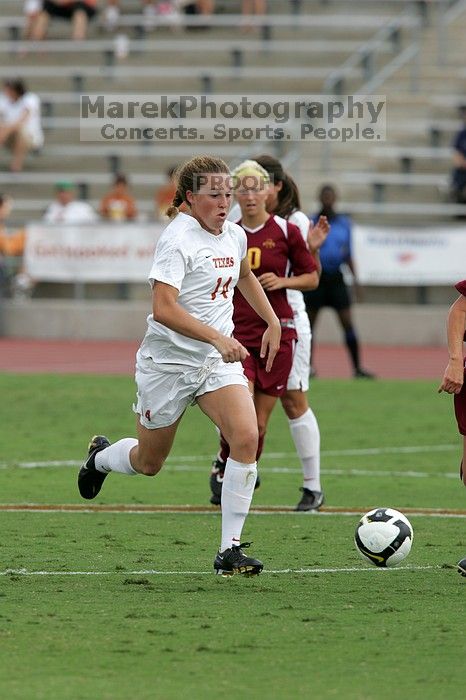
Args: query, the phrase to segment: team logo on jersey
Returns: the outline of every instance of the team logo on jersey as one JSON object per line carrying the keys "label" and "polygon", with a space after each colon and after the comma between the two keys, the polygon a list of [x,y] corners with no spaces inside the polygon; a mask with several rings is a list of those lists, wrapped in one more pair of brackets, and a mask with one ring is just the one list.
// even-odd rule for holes
{"label": "team logo on jersey", "polygon": [[235,263],[235,261],[233,257],[214,257],[216,258],[212,258],[214,265],[215,268],[222,268],[233,267]]}
{"label": "team logo on jersey", "polygon": [[268,249],[271,249],[275,247],[276,245],[276,244],[272,239],[268,238],[262,244],[262,246]]}

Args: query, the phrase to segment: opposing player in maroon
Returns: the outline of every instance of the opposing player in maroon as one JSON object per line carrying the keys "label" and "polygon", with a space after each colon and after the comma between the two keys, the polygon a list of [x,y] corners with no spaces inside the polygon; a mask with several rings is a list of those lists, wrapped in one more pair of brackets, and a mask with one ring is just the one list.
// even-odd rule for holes
{"label": "opposing player in maroon", "polygon": [[[297,337],[293,312],[287,298],[286,289],[306,290],[317,287],[319,280],[316,261],[310,253],[298,227],[275,215],[267,214],[266,201],[269,190],[269,175],[256,161],[245,161],[232,173],[238,178],[235,194],[241,209],[241,219],[239,223],[246,232],[249,264],[265,291],[269,301],[280,321],[282,332],[280,348],[276,356],[271,371],[267,372],[261,350],[261,339],[263,332],[263,322],[257,314],[248,310],[246,301],[243,296],[235,291],[233,320],[235,328],[234,335],[248,351],[249,355],[242,364],[254,398],[259,432],[258,459],[261,454],[268,421],[276,401],[285,391],[293,360],[293,352]],[[224,466],[229,453],[229,445],[221,437],[221,448],[211,474],[212,503],[219,504]]]}
{"label": "opposing player in maroon", "polygon": [[[439,391],[444,391],[454,395],[454,406],[458,429],[463,438],[463,453],[460,468],[460,477],[466,487],[466,360],[463,356],[463,344],[466,340],[466,279],[455,285],[460,295],[450,308],[447,323],[447,336],[449,359]],[[458,563],[458,571],[466,577],[466,557]]]}

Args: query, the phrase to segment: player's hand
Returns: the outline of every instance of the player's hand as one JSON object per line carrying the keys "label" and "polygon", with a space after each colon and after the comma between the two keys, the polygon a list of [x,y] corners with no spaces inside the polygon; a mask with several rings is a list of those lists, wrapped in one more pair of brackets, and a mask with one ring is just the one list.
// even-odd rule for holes
{"label": "player's hand", "polygon": [[317,222],[314,226],[311,223],[309,230],[307,240],[311,253],[319,250],[325,241],[330,230],[330,225],[326,216],[320,216]]}
{"label": "player's hand", "polygon": [[267,330],[263,333],[260,353],[260,357],[263,358],[267,357],[266,366],[266,371],[270,372],[275,357],[280,347],[281,333],[281,328],[279,323],[273,325],[269,325]]}
{"label": "player's hand", "polygon": [[244,360],[250,354],[246,349],[239,341],[232,337],[220,336],[213,344],[221,355],[224,362],[231,363]]}
{"label": "player's hand", "polygon": [[464,379],[464,368],[463,359],[451,360],[448,364],[441,384],[438,389],[438,393],[444,391],[450,394],[456,394],[460,393]]}
{"label": "player's hand", "polygon": [[269,273],[264,273],[258,277],[258,280],[265,291],[275,291],[283,288],[285,283],[284,278],[279,277],[271,272],[267,272]]}

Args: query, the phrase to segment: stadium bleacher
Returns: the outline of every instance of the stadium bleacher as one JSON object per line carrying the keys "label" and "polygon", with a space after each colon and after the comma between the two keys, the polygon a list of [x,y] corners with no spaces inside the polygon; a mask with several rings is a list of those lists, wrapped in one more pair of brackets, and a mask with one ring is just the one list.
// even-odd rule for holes
{"label": "stadium bleacher", "polygon": [[[143,209],[147,210],[159,178],[169,163],[189,156],[193,149],[184,145],[115,143],[106,151],[107,144],[79,144],[79,91],[123,93],[134,92],[136,75],[138,92],[184,92],[245,93],[266,92],[276,94],[320,94],[329,78],[343,72],[346,90],[358,90],[368,78],[379,73],[403,50],[412,46],[416,36],[418,83],[416,92],[409,91],[411,65],[402,66],[377,90],[389,97],[388,128],[391,145],[345,144],[331,148],[331,158],[321,144],[312,143],[275,145],[255,144],[253,150],[279,152],[298,175],[304,200],[312,203],[318,182],[331,179],[340,187],[343,200],[350,202],[355,213],[359,211],[363,220],[372,217],[370,205],[384,203],[384,217],[396,217],[397,202],[402,202],[415,212],[418,204],[440,205],[439,217],[448,212],[449,142],[459,123],[456,118],[465,82],[458,43],[464,33],[464,12],[449,24],[444,20],[443,39],[448,31],[448,62],[437,60],[440,47],[437,14],[442,8],[435,3],[411,3],[411,8],[396,0],[385,3],[382,14],[367,0],[355,1],[349,15],[346,3],[313,0],[303,3],[272,1],[267,18],[251,18],[258,28],[256,36],[231,31],[238,20],[225,9],[239,10],[239,3],[218,3],[219,12],[204,19],[211,29],[196,36],[185,28],[164,26],[163,17],[155,27],[141,31],[142,19],[137,0],[127,1],[117,30],[129,33],[128,56],[122,60],[116,57],[114,35],[104,33],[100,22],[90,25],[89,39],[79,45],[65,40],[63,24],[52,22],[50,36],[40,47],[19,40],[24,19],[17,14],[17,3],[6,0],[0,24],[0,57],[15,59],[1,62],[0,77],[19,74],[42,99],[46,142],[41,152],[29,158],[24,175],[11,180],[11,192],[17,200],[14,215],[18,222],[39,215],[50,196],[55,171],[75,172],[83,194],[97,200],[109,183],[109,174],[122,167],[130,177]],[[247,153],[247,143],[235,144],[215,145],[213,149],[233,161]],[[184,18],[185,24],[199,25],[201,18],[194,16]],[[209,150],[210,144],[201,144],[202,150]],[[32,202],[40,203],[36,211]],[[2,188],[8,181],[2,177]],[[22,188],[27,184],[27,196]]]}

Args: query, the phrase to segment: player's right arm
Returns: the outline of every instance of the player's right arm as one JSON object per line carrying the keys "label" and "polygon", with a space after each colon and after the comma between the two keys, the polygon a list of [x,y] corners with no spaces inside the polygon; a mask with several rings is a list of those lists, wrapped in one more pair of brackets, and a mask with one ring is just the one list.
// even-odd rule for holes
{"label": "player's right arm", "polygon": [[155,280],[153,285],[152,306],[154,320],[170,329],[187,337],[213,345],[221,355],[224,362],[234,362],[244,360],[249,353],[235,338],[224,336],[214,328],[200,321],[187,312],[178,302],[179,290],[168,284]]}
{"label": "player's right arm", "polygon": [[447,320],[447,341],[449,356],[449,361],[444,373],[443,379],[438,391],[458,394],[461,390],[463,384],[464,374],[463,343],[466,326],[466,297],[462,295],[451,305]]}

